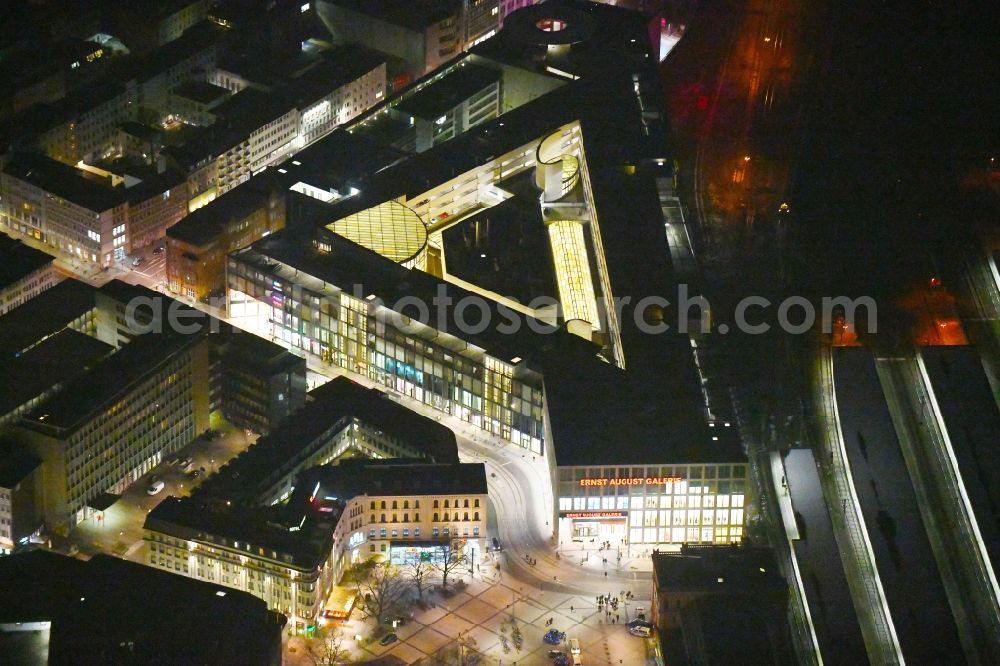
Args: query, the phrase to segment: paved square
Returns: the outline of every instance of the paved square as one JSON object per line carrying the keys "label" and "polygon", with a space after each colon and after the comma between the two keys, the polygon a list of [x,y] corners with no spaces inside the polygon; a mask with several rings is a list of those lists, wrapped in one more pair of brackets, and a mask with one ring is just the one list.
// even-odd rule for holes
{"label": "paved square", "polygon": [[431,654],[450,641],[449,637],[429,627],[422,630],[409,639],[408,643],[414,646],[419,650],[427,654]]}
{"label": "paved square", "polygon": [[454,614],[448,614],[432,624],[433,629],[450,637],[456,637],[461,633],[467,632],[476,625]]}
{"label": "paved square", "polygon": [[456,610],[455,614],[475,624],[482,624],[498,613],[498,608],[478,599],[473,599],[468,602]]}
{"label": "paved square", "polygon": [[388,654],[392,655],[401,659],[408,664],[412,663],[424,657],[426,655],[409,643],[404,643],[398,645],[389,652]]}

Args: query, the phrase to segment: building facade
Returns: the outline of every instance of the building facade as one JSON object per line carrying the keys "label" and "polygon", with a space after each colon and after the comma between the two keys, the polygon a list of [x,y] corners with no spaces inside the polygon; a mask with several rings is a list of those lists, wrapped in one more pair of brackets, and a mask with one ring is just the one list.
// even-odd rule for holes
{"label": "building facade", "polygon": [[607,541],[624,551],[628,546],[647,549],[654,544],[661,549],[680,546],[685,543],[724,544],[741,542],[744,536],[747,471],[747,463],[728,464],[688,464],[631,466],[627,467],[593,466],[558,467],[556,490],[560,541],[565,543],[599,541]]}
{"label": "building facade", "polygon": [[128,202],[122,194],[91,175],[41,156],[21,155],[8,162],[0,177],[0,224],[14,232],[34,238],[80,261],[106,267],[124,258],[129,246],[128,229]]}
{"label": "building facade", "polygon": [[0,234],[0,316],[28,301],[56,284],[58,276],[54,269],[54,257],[24,244],[5,235]]}
{"label": "building facade", "polygon": [[96,514],[89,503],[103,493],[120,493],[167,456],[183,447],[208,427],[209,385],[208,340],[196,337],[150,335],[137,339],[27,414],[14,431],[23,448],[42,459],[45,465],[44,513],[47,524],[59,534]]}

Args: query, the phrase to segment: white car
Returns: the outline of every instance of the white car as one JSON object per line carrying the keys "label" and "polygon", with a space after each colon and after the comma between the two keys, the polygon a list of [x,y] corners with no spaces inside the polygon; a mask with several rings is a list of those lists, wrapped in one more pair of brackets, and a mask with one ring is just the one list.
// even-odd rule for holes
{"label": "white car", "polygon": [[153,496],[157,494],[163,490],[165,486],[164,482],[162,480],[158,480],[153,483],[148,487],[146,491],[147,495]]}

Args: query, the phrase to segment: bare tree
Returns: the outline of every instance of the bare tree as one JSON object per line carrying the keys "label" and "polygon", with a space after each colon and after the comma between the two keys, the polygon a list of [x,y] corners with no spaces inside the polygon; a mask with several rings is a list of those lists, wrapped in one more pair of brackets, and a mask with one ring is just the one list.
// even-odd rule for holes
{"label": "bare tree", "polygon": [[321,637],[319,643],[310,649],[309,657],[314,666],[342,666],[353,663],[349,651],[343,644],[343,635],[338,631],[331,631]]}
{"label": "bare tree", "polygon": [[418,594],[418,599],[422,599],[423,592],[429,588],[429,576],[434,572],[434,567],[430,559],[419,558],[407,566],[406,574],[409,579],[414,585]]}
{"label": "bare tree", "polygon": [[446,538],[439,544],[439,557],[435,559],[433,565],[435,570],[441,574],[442,578],[442,587],[447,588],[449,575],[460,570],[467,562],[467,557],[464,552],[465,540],[454,538]]}
{"label": "bare tree", "polygon": [[372,566],[365,577],[358,581],[358,588],[361,608],[367,617],[374,617],[380,625],[388,614],[403,611],[408,594],[408,587],[399,570],[388,562],[382,561]]}

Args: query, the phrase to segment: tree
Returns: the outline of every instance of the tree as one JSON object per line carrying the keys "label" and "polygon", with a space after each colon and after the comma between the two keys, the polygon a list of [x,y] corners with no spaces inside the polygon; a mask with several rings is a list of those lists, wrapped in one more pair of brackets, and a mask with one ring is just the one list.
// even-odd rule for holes
{"label": "tree", "polygon": [[311,648],[309,656],[314,666],[342,666],[353,663],[348,650],[343,644],[343,635],[338,631],[332,631],[322,636],[319,643]]}
{"label": "tree", "polygon": [[449,575],[460,570],[467,563],[467,557],[464,552],[465,541],[460,539],[445,538],[438,547],[440,556],[434,562],[434,569],[440,573],[442,578],[442,587],[447,588]]}
{"label": "tree", "polygon": [[418,599],[422,599],[423,592],[429,587],[429,583],[428,579],[435,569],[431,560],[421,557],[407,566],[407,576],[414,585],[418,594]]}
{"label": "tree", "polygon": [[387,615],[400,612],[405,608],[408,591],[408,587],[399,570],[388,562],[380,561],[369,568],[366,577],[358,581],[358,588],[360,600],[360,607],[367,617],[375,617],[378,623],[382,624]]}
{"label": "tree", "polygon": [[[512,648],[519,654],[523,648],[523,635],[515,617],[511,616],[502,621],[500,627],[500,641],[502,650],[506,654],[510,653]],[[508,637],[508,629],[510,634]]]}

